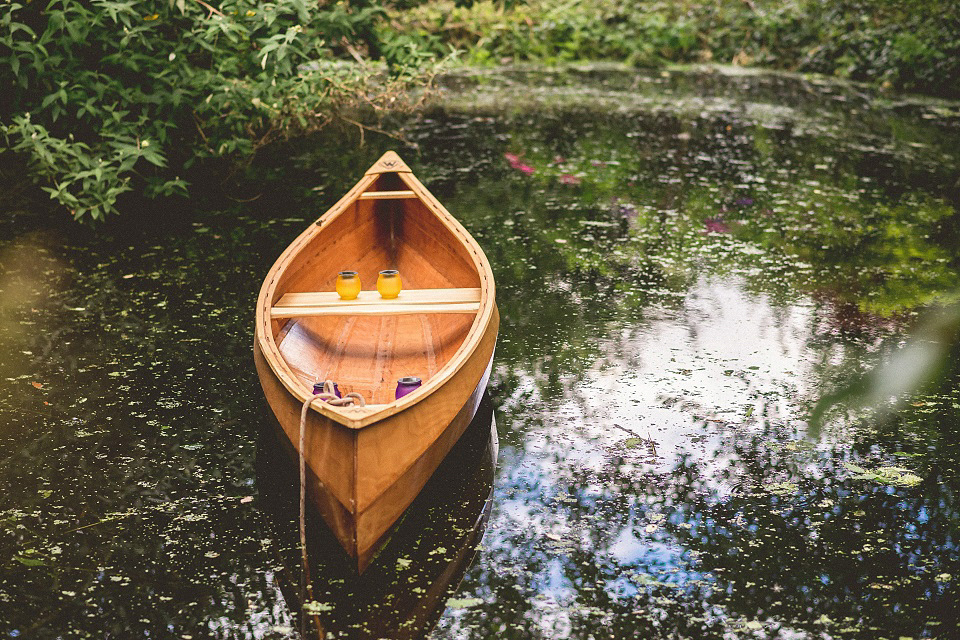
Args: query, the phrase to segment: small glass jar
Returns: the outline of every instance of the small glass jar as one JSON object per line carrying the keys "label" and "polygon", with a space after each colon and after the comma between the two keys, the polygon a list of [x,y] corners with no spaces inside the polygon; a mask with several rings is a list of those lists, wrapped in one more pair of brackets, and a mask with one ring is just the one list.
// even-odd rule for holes
{"label": "small glass jar", "polygon": [[[315,382],[313,386],[313,395],[319,394],[324,392],[325,382]],[[342,398],[340,391],[336,382],[334,382],[333,385],[334,394],[338,398]]]}
{"label": "small glass jar", "polygon": [[396,299],[402,290],[402,282],[398,270],[384,270],[379,272],[377,283],[377,289],[383,299]]}
{"label": "small glass jar", "polygon": [[395,397],[398,399],[414,391],[421,386],[422,382],[420,378],[410,376],[412,377],[405,377],[398,379]]}
{"label": "small glass jar", "polygon": [[360,292],[362,287],[358,272],[354,271],[342,271],[337,275],[336,286],[336,290],[342,300],[353,300],[357,298]]}

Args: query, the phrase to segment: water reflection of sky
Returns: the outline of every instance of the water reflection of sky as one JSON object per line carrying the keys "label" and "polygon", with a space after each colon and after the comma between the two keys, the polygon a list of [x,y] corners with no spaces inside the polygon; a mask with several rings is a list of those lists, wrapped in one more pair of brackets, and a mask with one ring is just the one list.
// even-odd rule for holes
{"label": "water reflection of sky", "polygon": [[[691,566],[688,550],[661,533],[668,515],[639,496],[626,496],[626,504],[600,540],[590,540],[583,518],[562,509],[567,499],[596,510],[596,502],[610,499],[611,490],[600,478],[606,471],[627,480],[633,475],[650,483],[650,475],[668,476],[678,464],[698,463],[716,500],[728,496],[734,487],[713,474],[729,466],[736,456],[725,443],[766,420],[800,428],[795,400],[809,388],[813,362],[806,346],[811,333],[812,304],[774,305],[767,296],[748,291],[742,278],[702,278],[690,290],[679,307],[651,309],[641,327],[612,326],[600,342],[601,358],[580,377],[571,376],[568,393],[555,402],[541,403],[531,400],[532,381],[521,383],[503,409],[522,429],[522,450],[503,447],[494,514],[485,544],[500,554],[516,546],[516,535],[539,539],[548,555],[530,578],[541,608],[567,607],[576,601],[584,584],[565,573],[562,556],[578,548],[588,548],[631,576],[616,575],[604,580],[601,587],[613,595],[629,598],[651,583],[681,587],[704,576]],[[535,424],[526,424],[525,406],[535,403],[542,411]],[[549,615],[541,631],[556,633],[561,622]],[[656,458],[645,440],[654,440]]]}
{"label": "water reflection of sky", "polygon": [[[728,436],[732,425],[750,425],[747,415],[786,421],[795,416],[795,399],[807,390],[812,361],[806,346],[810,336],[811,307],[798,304],[774,307],[765,295],[748,292],[742,279],[701,279],[693,285],[680,308],[655,311],[645,325],[634,331],[625,330],[608,343],[604,363],[588,372],[580,394],[591,417],[589,436],[622,440],[623,435],[606,426],[613,422],[630,431],[652,437],[657,447],[658,467],[669,468],[683,452],[708,459],[718,453],[720,439]],[[694,423],[706,420],[714,428],[694,431]]]}
{"label": "water reflection of sky", "polygon": [[[838,429],[808,441],[805,404],[820,388],[823,353],[812,347],[827,310],[802,297],[786,304],[751,290],[743,276],[703,276],[692,285],[680,304],[647,309],[640,326],[607,325],[595,364],[565,381],[567,393],[552,399],[538,397],[536,379],[521,379],[502,405],[510,445],[503,447],[493,515],[477,573],[496,571],[520,577],[532,611],[525,632],[546,637],[576,637],[570,611],[589,616],[594,591],[627,607],[649,602],[650,592],[677,600],[710,597],[727,573],[701,563],[701,551],[683,540],[728,540],[737,556],[737,539],[774,539],[783,534],[751,517],[750,496],[774,494],[766,508],[773,514],[796,511],[802,537],[816,542],[823,524],[851,515],[840,503],[860,501],[855,491],[837,485],[823,498],[798,494],[796,483],[829,481],[837,472],[829,457],[845,450],[847,431]],[[717,612],[713,619],[730,633],[770,628],[768,624]],[[773,578],[758,570],[755,580],[780,595],[782,576],[795,568],[778,563]],[[467,618],[448,619],[441,629],[474,637]],[[781,637],[816,637],[807,630],[791,627],[785,618],[775,625]],[[720,507],[720,515],[711,517],[708,507],[689,507],[690,502]],[[814,579],[827,587],[837,580],[826,572]],[[915,524],[904,524],[904,538],[915,539]],[[879,493],[895,498],[895,487],[878,487]],[[690,485],[674,480],[686,472],[693,475]],[[925,510],[919,510],[913,522],[926,523]],[[736,586],[721,588],[736,598]],[[826,360],[837,360],[836,344]],[[776,450],[782,458],[761,459]],[[785,550],[798,543],[783,542]]]}
{"label": "water reflection of sky", "polygon": [[[612,450],[628,441],[639,471],[666,472],[685,454],[704,462],[714,461],[721,466],[721,442],[762,419],[802,429],[803,423],[797,413],[796,400],[809,391],[815,355],[806,348],[811,336],[812,304],[773,305],[767,296],[748,291],[742,278],[727,278],[702,278],[692,287],[679,308],[652,308],[641,327],[612,326],[600,342],[601,357],[581,376],[570,378],[569,392],[561,400],[544,405],[544,427],[526,433],[524,447],[527,457],[522,464],[536,464],[536,478],[549,485],[559,485],[566,467],[598,471],[606,465]],[[509,401],[504,405],[522,421],[522,406],[531,402],[532,379],[517,386],[515,404]],[[656,459],[646,442],[636,443],[637,438],[654,440]]]}

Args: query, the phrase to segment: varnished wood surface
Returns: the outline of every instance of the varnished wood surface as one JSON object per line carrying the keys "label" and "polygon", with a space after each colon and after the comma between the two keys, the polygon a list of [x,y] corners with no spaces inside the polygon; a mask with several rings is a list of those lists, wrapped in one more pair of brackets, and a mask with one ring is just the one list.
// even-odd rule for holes
{"label": "varnished wood surface", "polygon": [[[469,398],[477,393],[478,382],[485,378],[493,355],[499,324],[499,315],[495,313],[483,339],[465,365],[443,388],[423,399],[412,412],[403,412],[395,416],[397,420],[387,419],[358,432],[356,469],[357,477],[356,510],[362,513],[393,484],[409,484],[409,478],[400,483],[401,477],[428,452],[435,441],[445,433],[465,404],[469,404]],[[445,452],[432,462],[437,464]]]}
{"label": "varnished wood surface", "polygon": [[386,152],[371,168],[367,170],[366,175],[377,174],[391,172],[410,172],[410,169],[397,153],[391,150]]}
{"label": "varnished wood surface", "polygon": [[461,303],[405,304],[390,300],[382,300],[372,303],[366,302],[359,304],[342,304],[311,307],[307,306],[286,307],[278,305],[273,307],[271,311],[271,317],[275,319],[314,316],[380,316],[422,314],[474,314],[478,312],[480,307],[479,302]]}
{"label": "varnished wood surface", "polygon": [[[373,281],[379,269],[392,260],[403,261],[406,286],[413,288],[443,288],[477,286],[481,289],[480,309],[458,348],[454,358],[442,362],[439,371],[417,391],[375,413],[338,409],[315,402],[316,410],[351,428],[361,428],[415,403],[434,388],[441,386],[462,365],[463,359],[476,345],[490,317],[495,290],[489,265],[475,241],[410,173],[383,174],[380,161],[359,183],[312,227],[304,232],[280,257],[265,280],[257,307],[257,338],[268,362],[285,388],[295,396],[306,398],[315,375],[299,376],[287,365],[278,345],[290,321],[270,318],[269,310],[285,293],[333,289],[336,271],[347,269],[358,270],[364,280]],[[395,190],[405,185],[417,194],[419,199],[402,201],[402,212],[395,209],[396,203],[358,201],[359,194],[371,189]],[[448,314],[446,323],[458,323],[459,314]],[[374,210],[373,205],[388,207]],[[389,164],[396,166],[396,158]]]}
{"label": "varnished wood surface", "polygon": [[364,200],[372,199],[373,200],[385,200],[408,199],[412,199],[417,197],[413,191],[407,190],[398,190],[396,191],[371,191],[360,194],[359,199]]}
{"label": "varnished wood surface", "polygon": [[[365,570],[392,525],[416,497],[426,482],[472,420],[488,380],[499,321],[496,315],[486,338],[457,381],[446,393],[433,394],[410,415],[396,414],[369,429],[351,430],[315,412],[308,413],[304,454],[309,469],[308,490],[315,505],[348,554],[355,559],[359,573]],[[299,405],[288,395],[284,402],[267,402],[295,450],[299,439]],[[477,380],[473,389],[464,397],[462,384],[471,379]],[[266,364],[257,350],[258,372]],[[350,474],[350,466],[362,465]],[[463,404],[457,408],[458,398],[464,398]],[[350,494],[351,484],[356,491]]]}
{"label": "varnished wood surface", "polygon": [[[381,541],[391,526],[421,490],[439,464],[457,441],[475,414],[483,392],[487,385],[492,359],[492,353],[483,374],[474,391],[460,410],[445,428],[433,430],[436,435],[431,442],[428,436],[430,429],[426,429],[419,434],[420,444],[426,445],[422,453],[411,461],[407,469],[402,469],[403,462],[389,466],[391,470],[402,470],[389,484],[382,479],[390,475],[386,473],[376,479],[376,484],[382,485],[382,493],[376,494],[374,489],[366,487],[361,481],[357,486],[365,490],[365,495],[358,497],[358,509],[362,509],[356,518],[354,533],[356,540],[358,565],[360,572],[364,570],[378,549]],[[378,464],[377,455],[359,455],[360,448],[371,442],[358,443],[358,464],[362,465],[357,474],[369,477],[377,475],[369,465]],[[377,438],[377,434],[369,433],[370,440]],[[367,430],[359,432],[362,440]]]}
{"label": "varnished wood surface", "polygon": [[[306,466],[313,472],[315,485],[308,488],[312,493],[326,497],[332,496],[334,500],[316,504],[326,521],[345,545],[352,544],[355,537],[354,503],[356,431],[343,428],[333,428],[321,417],[309,416],[304,451]],[[267,402],[287,437],[295,448],[299,443],[299,424],[302,405],[285,392],[270,370],[257,344],[254,351],[255,362]]]}
{"label": "varnished wood surface", "polygon": [[[307,511],[307,548],[315,594],[324,593],[323,601],[332,607],[315,618],[317,636],[307,631],[304,637],[323,639],[331,636],[348,640],[387,638],[394,640],[424,638],[436,622],[475,554],[489,515],[498,448],[497,432],[489,401],[481,401],[475,417],[419,496],[391,530],[368,570],[360,576],[338,553],[329,528],[314,525],[310,505]],[[270,522],[279,528],[271,533],[281,544],[272,546],[276,553],[277,581],[290,607],[304,603],[299,587],[302,571],[295,531],[289,525],[297,519],[296,493],[297,455],[283,432],[278,443],[266,431],[256,458],[259,495]],[[396,564],[399,559],[411,560],[414,573],[404,573],[404,580],[397,582]]]}
{"label": "varnished wood surface", "polygon": [[[314,381],[334,379],[343,393],[360,393],[370,407],[335,407],[315,399],[307,416],[304,454],[316,486],[336,501],[319,507],[346,550],[356,559],[361,572],[385,531],[415,497],[473,415],[488,374],[499,325],[492,272],[480,247],[413,175],[396,154],[387,154],[333,207],[284,251],[265,279],[257,305],[255,359],[266,398],[291,442],[298,443],[300,406],[310,395]],[[352,305],[333,297],[337,272],[353,269],[371,287],[380,269],[398,268],[406,289],[396,301],[376,300],[366,291]],[[423,386],[399,400],[393,397],[397,378],[420,376]],[[380,197],[389,192],[405,194],[400,199]]]}
{"label": "varnished wood surface", "polygon": [[480,302],[480,288],[461,288],[445,289],[438,288],[434,289],[404,289],[395,300],[384,300],[376,290],[365,290],[360,292],[357,299],[348,301],[341,300],[335,291],[288,293],[281,297],[275,306],[290,307],[314,307],[335,306],[344,304],[359,305],[377,304],[381,302],[403,304],[427,304]]}
{"label": "varnished wood surface", "polygon": [[[467,314],[441,317],[421,314],[391,316],[372,316],[303,317],[291,322],[291,327],[279,345],[279,349],[292,373],[305,385],[312,385],[314,381],[327,379],[336,380],[342,393],[359,393],[368,404],[387,406],[395,400],[396,381],[401,377],[415,376],[427,383],[456,355],[473,323],[474,315]],[[344,409],[341,414],[362,417],[371,409]]]}

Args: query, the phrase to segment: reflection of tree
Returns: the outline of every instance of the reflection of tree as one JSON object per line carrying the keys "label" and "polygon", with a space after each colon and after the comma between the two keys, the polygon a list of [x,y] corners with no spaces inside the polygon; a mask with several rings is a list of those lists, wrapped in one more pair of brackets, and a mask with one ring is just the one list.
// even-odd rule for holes
{"label": "reflection of tree", "polygon": [[[496,271],[503,325],[500,362],[536,362],[547,398],[557,396],[563,375],[580,370],[598,355],[594,338],[605,333],[609,322],[641,322],[650,305],[670,305],[702,273],[747,274],[750,288],[789,302],[802,290],[831,301],[831,309],[856,308],[869,313],[836,318],[843,323],[905,314],[960,285],[951,251],[949,171],[943,160],[956,133],[938,118],[916,119],[923,106],[893,111],[872,105],[862,94],[837,87],[812,88],[801,79],[742,79],[673,73],[665,83],[639,84],[614,74],[572,72],[624,100],[616,110],[603,101],[551,99],[549,93],[524,95],[511,114],[492,116],[455,100],[428,112],[426,121],[409,126],[409,137],[423,152],[411,160],[419,175],[481,241]],[[340,175],[335,167],[350,167],[394,143],[378,141],[379,148],[348,153],[313,144],[299,155],[302,174]],[[535,170],[531,176],[512,168],[503,153],[516,153]],[[705,101],[684,101],[693,82],[710,97]],[[492,77],[483,81],[508,91],[515,79]],[[550,75],[551,86],[570,86],[571,79]]]}
{"label": "reflection of tree", "polygon": [[813,459],[824,478],[808,479],[802,472],[790,474],[798,486],[791,491],[782,484],[764,487],[765,477],[785,462],[756,440],[743,448],[739,458],[749,457],[757,471],[754,487],[724,502],[711,505],[706,500],[678,506],[678,520],[699,523],[688,531],[678,530],[678,541],[699,554],[700,565],[717,574],[726,586],[724,604],[749,616],[753,611],[801,628],[839,632],[846,627],[856,635],[868,635],[871,628],[902,636],[953,635],[959,629],[956,608],[957,586],[953,579],[936,578],[946,572],[954,575],[960,563],[953,540],[960,524],[955,481],[941,486],[942,477],[928,477],[922,486],[910,491],[845,479],[841,455]]}
{"label": "reflection of tree", "polygon": [[[502,363],[535,362],[546,397],[556,397],[564,374],[578,371],[598,356],[595,337],[607,333],[609,322],[640,324],[651,305],[672,305],[701,273],[746,275],[750,288],[788,302],[807,290],[832,311],[817,322],[835,323],[843,335],[872,334],[877,324],[895,329],[906,314],[960,285],[952,255],[949,219],[953,211],[933,177],[943,172],[930,150],[928,161],[916,162],[917,149],[905,143],[874,167],[875,152],[859,129],[809,133],[804,106],[775,123],[758,123],[732,108],[703,112],[692,122],[672,113],[620,112],[612,116],[592,110],[547,109],[530,118],[522,112],[511,121],[476,125],[480,140],[469,136],[470,115],[434,114],[440,124],[420,134],[443,141],[425,148],[428,182],[443,192],[445,202],[482,241],[496,270],[504,324],[499,352]],[[455,171],[451,158],[475,158],[484,178]],[[511,168],[503,153],[519,153],[536,171],[530,176]],[[809,110],[841,117],[844,102],[829,98]],[[576,176],[577,184],[564,184],[563,176]],[[869,179],[859,179],[870,166]]]}

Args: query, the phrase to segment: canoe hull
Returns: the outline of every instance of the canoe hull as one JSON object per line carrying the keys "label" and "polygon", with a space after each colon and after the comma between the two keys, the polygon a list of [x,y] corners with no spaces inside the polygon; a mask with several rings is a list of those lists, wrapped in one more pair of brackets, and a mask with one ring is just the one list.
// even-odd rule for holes
{"label": "canoe hull", "polygon": [[[308,474],[307,493],[328,525],[362,572],[374,557],[390,528],[412,502],[473,419],[489,377],[499,325],[499,315],[495,307],[478,343],[459,368],[443,385],[411,406],[362,429],[350,428],[316,411],[307,413],[304,453]],[[299,443],[301,401],[286,388],[266,360],[256,339],[254,352],[257,371],[268,404],[295,451]]]}
{"label": "canoe hull", "polygon": [[[326,610],[317,614],[304,614],[316,628],[305,633],[308,638],[360,638],[422,639],[430,632],[445,609],[445,605],[475,557],[490,511],[498,448],[497,430],[489,398],[482,398],[475,417],[412,504],[391,529],[376,558],[366,572],[358,575],[345,554],[330,550],[340,546],[329,529],[318,524],[313,509],[308,509],[306,541],[314,594],[323,594]],[[301,591],[302,561],[296,531],[289,524],[297,520],[296,457],[287,436],[272,429],[260,443],[256,467],[262,505],[274,532],[275,581],[292,611],[299,611],[310,596]],[[410,562],[414,570],[405,573],[405,580],[396,580],[397,561]],[[269,411],[267,425],[281,429]]]}

